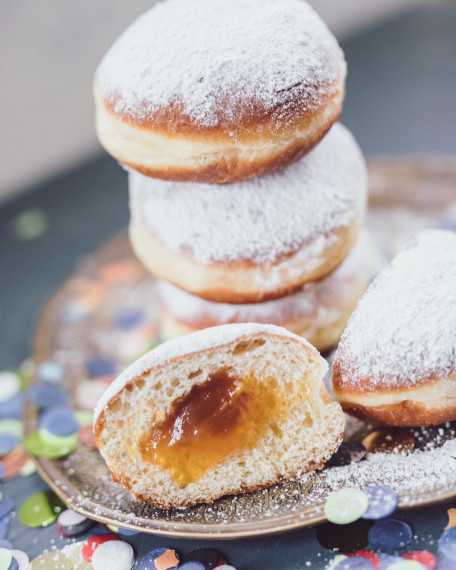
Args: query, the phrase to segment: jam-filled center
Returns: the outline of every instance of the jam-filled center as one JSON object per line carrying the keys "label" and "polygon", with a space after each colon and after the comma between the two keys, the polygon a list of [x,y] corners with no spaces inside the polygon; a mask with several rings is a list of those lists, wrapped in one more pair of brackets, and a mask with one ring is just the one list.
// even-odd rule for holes
{"label": "jam-filled center", "polygon": [[267,388],[261,395],[262,402],[258,402],[258,387],[251,377],[240,378],[228,369],[223,369],[209,376],[208,380],[202,384],[196,385],[184,396],[175,402],[171,411],[163,421],[154,425],[139,441],[140,450],[144,459],[166,468],[174,481],[185,485],[197,479],[210,468],[235,450],[255,440],[261,430],[263,416],[268,418],[277,401]]}

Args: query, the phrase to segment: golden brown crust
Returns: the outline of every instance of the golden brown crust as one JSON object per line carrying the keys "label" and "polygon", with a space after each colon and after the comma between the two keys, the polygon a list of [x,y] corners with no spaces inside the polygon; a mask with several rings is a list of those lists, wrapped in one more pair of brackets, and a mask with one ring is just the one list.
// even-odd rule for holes
{"label": "golden brown crust", "polygon": [[281,111],[280,106],[270,114],[263,114],[259,108],[249,109],[249,114],[244,113],[235,130],[222,123],[218,127],[201,125],[192,121],[175,106],[166,107],[140,120],[132,115],[120,115],[115,112],[115,99],[102,99],[95,82],[96,120],[97,133],[101,143],[107,151],[120,162],[148,176],[165,180],[217,183],[233,182],[264,175],[285,167],[300,159],[320,141],[337,120],[341,112],[344,94],[344,82],[341,76],[329,89],[330,95],[322,96],[317,106],[310,108],[297,99],[292,102],[293,114],[287,106],[287,121],[280,122],[277,118]]}
{"label": "golden brown crust", "polygon": [[377,406],[364,406],[352,403],[345,402],[341,399],[340,404],[345,412],[364,421],[399,427],[415,426],[426,427],[456,420],[456,406],[439,407],[432,408],[421,402],[415,402],[408,400],[404,400],[396,404]]}
{"label": "golden brown crust", "polygon": [[354,213],[352,224],[343,227],[334,233],[336,240],[328,240],[327,246],[318,257],[318,263],[308,263],[308,259],[301,257],[301,250],[285,256],[273,264],[256,264],[248,259],[227,263],[217,262],[207,265],[196,262],[192,257],[169,250],[146,226],[143,222],[132,221],[130,225],[130,239],[136,255],[148,270],[157,277],[173,284],[190,293],[215,302],[236,303],[256,303],[278,298],[298,290],[307,282],[316,280],[325,276],[338,267],[351,250],[359,234],[364,217],[364,206],[361,212]]}
{"label": "golden brown crust", "polygon": [[440,378],[435,376],[423,377],[420,382],[409,382],[407,386],[399,385],[383,385],[375,386],[369,378],[356,384],[350,382],[346,377],[342,378],[339,362],[337,356],[333,368],[333,390],[343,409],[346,413],[363,420],[397,427],[415,426],[426,427],[456,420],[456,378],[454,374],[444,378]]}

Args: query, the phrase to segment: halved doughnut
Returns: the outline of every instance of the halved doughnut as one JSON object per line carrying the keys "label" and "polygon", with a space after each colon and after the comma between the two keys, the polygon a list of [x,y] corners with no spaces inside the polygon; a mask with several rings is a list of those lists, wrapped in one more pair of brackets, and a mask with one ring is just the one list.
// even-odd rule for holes
{"label": "halved doughnut", "polygon": [[99,448],[115,480],[132,491],[138,499],[163,508],[184,507],[213,500],[224,495],[260,489],[322,467],[341,442],[345,421],[341,408],[327,393],[322,382],[328,365],[315,349],[303,339],[279,327],[253,324],[235,324],[210,328],[164,343],[134,363],[107,390],[95,410],[94,430]]}

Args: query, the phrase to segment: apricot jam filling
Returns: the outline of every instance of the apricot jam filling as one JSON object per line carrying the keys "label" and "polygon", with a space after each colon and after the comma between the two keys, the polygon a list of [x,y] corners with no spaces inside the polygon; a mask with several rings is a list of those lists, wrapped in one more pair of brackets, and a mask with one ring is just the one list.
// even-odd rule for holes
{"label": "apricot jam filling", "polygon": [[277,384],[275,380],[259,386],[250,376],[240,378],[232,370],[223,369],[211,375],[204,384],[194,385],[188,393],[174,402],[173,408],[164,420],[154,425],[139,439],[139,449],[144,459],[167,469],[175,482],[184,485],[196,480],[208,470],[235,450],[253,443],[261,436],[276,414],[278,408],[283,399],[277,393]]}

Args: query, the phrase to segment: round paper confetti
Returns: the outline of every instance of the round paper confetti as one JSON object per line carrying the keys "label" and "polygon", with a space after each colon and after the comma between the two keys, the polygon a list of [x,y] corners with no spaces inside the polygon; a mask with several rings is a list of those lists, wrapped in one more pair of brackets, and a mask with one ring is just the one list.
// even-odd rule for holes
{"label": "round paper confetti", "polygon": [[439,557],[437,561],[437,565],[435,570],[454,570],[455,568],[454,560],[444,557]]}
{"label": "round paper confetti", "polygon": [[356,556],[350,557],[345,559],[340,562],[335,566],[334,565],[334,570],[375,570],[375,568],[371,561],[363,557]]}
{"label": "round paper confetti", "polygon": [[361,517],[367,510],[369,502],[367,494],[358,489],[350,488],[345,488],[331,494],[325,504],[324,510],[326,518],[333,523],[341,525],[352,523]]}
{"label": "round paper confetti", "polygon": [[5,402],[0,403],[0,419],[6,418],[10,418],[19,419],[22,417],[24,405],[24,394],[20,393]]}
{"label": "round paper confetti", "polygon": [[62,365],[56,362],[52,361],[42,361],[37,367],[36,373],[39,380],[51,384],[57,384],[61,382],[64,377],[65,371]]}
{"label": "round paper confetti", "polygon": [[206,548],[202,549],[195,550],[184,555],[181,560],[181,564],[190,561],[195,561],[199,562],[204,565],[205,570],[211,570],[216,567],[224,563],[222,555],[215,549]]}
{"label": "round paper confetti", "polygon": [[16,561],[18,565],[18,570],[27,570],[29,563],[29,559],[28,555],[24,552],[20,550],[13,549],[11,552],[13,557]]}
{"label": "round paper confetti", "polygon": [[379,564],[378,569],[379,570],[387,570],[390,566],[392,564],[396,562],[400,562],[402,559],[401,557],[389,554],[382,553],[378,553]]}
{"label": "round paper confetti", "polygon": [[368,495],[369,501],[369,506],[366,512],[364,514],[362,518],[374,520],[384,518],[389,516],[396,510],[398,499],[394,490],[387,486],[379,485],[369,485],[362,490]]}
{"label": "round paper confetti", "polygon": [[73,564],[70,559],[66,557],[64,553],[58,551],[54,551],[42,555],[32,560],[31,566],[31,570],[73,570]]}
{"label": "round paper confetti", "polygon": [[39,419],[39,425],[40,429],[45,429],[52,434],[61,437],[72,435],[78,431],[80,425],[76,418],[72,409],[65,406],[58,406],[56,407],[49,408],[42,413]]}
{"label": "round paper confetti", "polygon": [[204,570],[205,568],[203,564],[197,561],[190,561],[180,565],[179,566],[179,570]]}
{"label": "round paper confetti", "polygon": [[368,536],[370,546],[376,549],[390,553],[408,546],[412,540],[413,536],[411,527],[403,521],[395,519],[382,519],[384,520],[377,521],[369,531]]}
{"label": "round paper confetti", "polygon": [[106,358],[99,356],[93,356],[88,358],[85,365],[87,374],[91,377],[107,377],[115,375],[116,371],[114,363],[110,360]]}
{"label": "round paper confetti", "polygon": [[111,382],[109,380],[101,379],[96,380],[88,380],[80,382],[76,389],[75,398],[78,406],[85,410],[89,410],[92,412],[97,403]]}
{"label": "round paper confetti", "polygon": [[[167,570],[176,569],[179,564],[179,558],[177,554],[173,549],[167,548],[158,548],[147,553],[141,561],[138,567],[138,570]],[[179,569],[183,566],[179,566]]]}
{"label": "round paper confetti", "polygon": [[327,463],[327,467],[338,467],[350,465],[351,463],[361,461],[366,455],[366,449],[362,443],[356,442],[343,442],[336,453],[331,457]]}
{"label": "round paper confetti", "polygon": [[57,529],[59,533],[65,536],[75,536],[85,532],[94,526],[94,521],[70,509],[67,509],[59,515],[57,523]]}
{"label": "round paper confetti", "polygon": [[19,519],[23,525],[33,528],[38,527],[46,527],[56,521],[59,515],[66,507],[62,501],[51,491],[46,491],[35,494],[25,501],[19,512]]}
{"label": "round paper confetti", "polygon": [[68,393],[62,389],[62,388],[41,382],[34,382],[28,389],[28,395],[30,399],[38,408],[43,409],[66,404],[69,397]]}
{"label": "round paper confetti", "polygon": [[118,536],[114,534],[108,533],[110,534],[97,534],[91,537],[85,541],[82,547],[82,554],[86,562],[92,562],[92,558],[93,554],[98,547],[102,544],[106,542],[115,540],[119,540]]}
{"label": "round paper confetti", "polygon": [[443,532],[438,541],[438,547],[439,551],[443,556],[451,559],[456,562],[456,526]]}
{"label": "round paper confetti", "polygon": [[63,548],[62,551],[73,563],[73,570],[93,570],[92,564],[85,561],[82,554],[82,549],[84,542],[80,542],[70,543]]}
{"label": "round paper confetti", "polygon": [[2,371],[0,374],[0,402],[2,403],[8,401],[19,393],[21,389],[21,383],[20,379],[16,373],[8,371]]}
{"label": "round paper confetti", "polygon": [[403,561],[396,562],[389,566],[387,570],[427,570],[425,566],[418,562],[409,560],[401,560]]}
{"label": "round paper confetti", "polygon": [[12,220],[9,228],[12,237],[19,241],[27,241],[36,239],[42,236],[47,230],[49,226],[49,216],[44,210],[36,208],[32,208],[24,211],[18,215]]}
{"label": "round paper confetti", "polygon": [[366,558],[368,560],[374,565],[375,569],[377,569],[379,564],[379,560],[377,554],[369,550],[360,550],[353,553],[346,555],[349,557],[353,556]]}
{"label": "round paper confetti", "polygon": [[[33,455],[53,459],[63,457],[71,453],[76,447],[78,442],[78,438],[77,434],[63,438],[59,438],[56,436],[50,437],[51,434],[45,430],[40,430],[38,431],[32,432],[26,437],[25,444],[27,451]],[[59,443],[59,439],[62,441]]]}
{"label": "round paper confetti", "polygon": [[412,552],[406,553],[402,555],[402,558],[409,560],[413,560],[419,562],[430,570],[434,570],[436,566],[437,562],[435,555],[428,551],[414,551]]}
{"label": "round paper confetti", "polygon": [[85,445],[92,449],[98,450],[98,448],[93,430],[92,424],[88,426],[85,426],[80,429],[78,433],[79,440]]}
{"label": "round paper confetti", "polygon": [[2,496],[2,497],[0,501],[0,519],[2,519],[8,515],[13,511],[15,506],[14,503],[10,497],[6,496]]}
{"label": "round paper confetti", "polygon": [[135,560],[133,549],[127,542],[121,541],[108,541],[99,545],[94,552],[92,558],[92,563],[95,570],[130,570],[134,564]]}
{"label": "round paper confetti", "polygon": [[0,421],[0,433],[5,434],[10,434],[15,436],[20,439],[22,438],[22,424],[20,420],[14,419],[4,419]]}
{"label": "round paper confetti", "polygon": [[4,433],[0,432],[0,457],[7,455],[13,451],[17,446],[20,442],[20,438],[12,434]]}
{"label": "round paper confetti", "polygon": [[142,320],[143,314],[140,309],[126,309],[116,315],[114,319],[114,325],[120,328],[125,329],[130,329],[134,327]]}
{"label": "round paper confetti", "polygon": [[5,548],[0,548],[0,568],[5,569],[9,569],[10,566],[13,559],[13,558],[12,554],[10,550]]}
{"label": "round paper confetti", "polygon": [[93,422],[93,412],[88,410],[75,410],[74,413],[76,418],[79,423],[80,427],[92,426]]}

